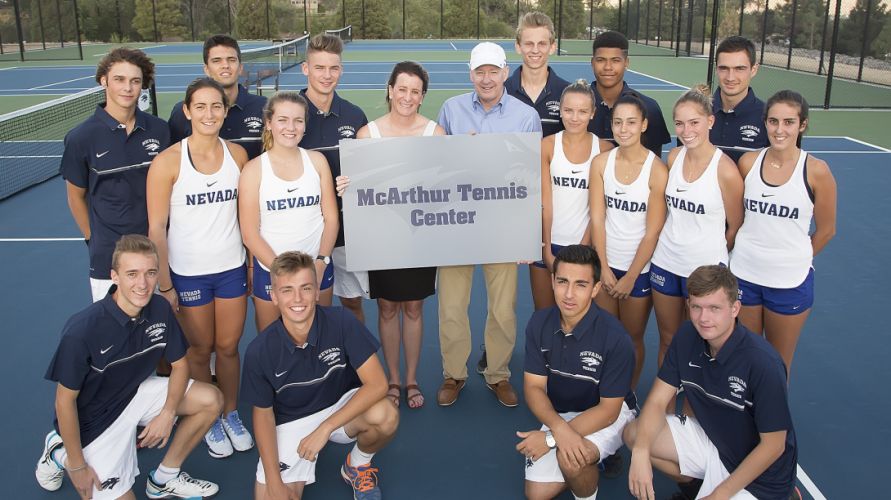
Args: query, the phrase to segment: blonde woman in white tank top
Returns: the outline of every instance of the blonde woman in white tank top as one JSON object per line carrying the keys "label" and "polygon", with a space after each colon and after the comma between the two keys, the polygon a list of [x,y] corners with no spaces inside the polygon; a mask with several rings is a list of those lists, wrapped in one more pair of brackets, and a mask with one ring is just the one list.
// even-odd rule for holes
{"label": "blonde woman in white tank top", "polygon": [[612,144],[587,131],[587,127],[594,114],[593,94],[585,80],[579,80],[565,88],[560,100],[560,113],[564,128],[563,132],[543,138],[541,146],[542,229],[542,260],[530,265],[530,281],[535,311],[555,305],[551,276],[555,251],[572,244],[591,245],[589,211],[588,206],[589,172],[592,159],[601,152],[612,149]]}
{"label": "blonde woman in white tank top", "polygon": [[[411,409],[420,409],[424,404],[425,400],[418,384],[417,374],[419,365],[423,331],[423,300],[435,292],[436,268],[396,269],[369,272],[370,297],[376,299],[378,307],[378,328],[389,379],[387,396],[398,408],[404,386],[407,405]],[[445,135],[445,131],[433,121],[418,113],[429,83],[428,74],[420,64],[409,61],[397,63],[389,78],[386,98],[390,111],[383,116],[369,123],[357,132],[357,139],[372,138]],[[400,349],[404,349],[406,370],[403,386],[400,370]],[[349,179],[342,176],[337,188],[346,189]]]}
{"label": "blonde woman in white tank top", "polygon": [[648,125],[645,106],[639,98],[630,95],[620,97],[613,109],[611,126],[618,148],[596,157],[592,163],[590,175],[590,200],[592,240],[601,263],[601,291],[594,297],[597,305],[617,317],[631,336],[635,351],[636,360],[632,380],[632,389],[636,388],[645,358],[644,335],[652,306],[652,297],[648,274],[650,261],[666,216],[665,189],[668,176],[665,164],[641,143],[641,138]]}
{"label": "blonde woman in white tank top", "polygon": [[[333,268],[330,264],[330,256],[333,250],[339,226],[336,198],[331,172],[325,157],[319,152],[302,150],[298,145],[305,132],[307,105],[303,97],[295,92],[279,92],[268,101],[264,109],[264,154],[246,163],[239,186],[239,213],[242,235],[246,246],[260,266],[258,270],[256,264],[249,268],[249,273],[268,286],[265,280],[271,281],[268,272],[277,253],[261,233],[261,219],[264,208],[261,204],[261,187],[264,158],[268,161],[272,175],[285,184],[313,177],[307,169],[314,169],[319,179],[320,197],[317,206],[321,213],[323,227],[317,254],[312,254],[311,249],[281,248],[278,253],[288,250],[301,250],[316,258],[317,285],[319,289],[318,304],[331,306],[333,287],[331,287]],[[254,297],[257,331],[261,332],[280,317],[279,309],[266,298],[269,288],[259,293],[255,286]],[[301,208],[298,188],[294,188],[294,195],[289,195],[283,191],[283,197],[293,196],[283,202],[285,208],[292,209],[289,199],[297,200],[296,205]]]}
{"label": "blonde woman in white tank top", "polygon": [[[710,91],[706,85],[693,88],[681,96],[674,106],[674,122],[676,134],[685,146],[672,149],[668,155],[669,179],[666,190],[668,215],[651,263],[651,278],[654,306],[660,337],[658,360],[660,366],[672,338],[688,315],[686,304],[686,280],[692,270],[702,265],[727,264],[727,251],[733,247],[734,239],[743,219],[743,182],[735,163],[709,141],[709,130],[714,122]],[[701,241],[706,236],[677,230],[685,221],[690,228],[697,226],[690,213],[707,220],[705,225],[718,227],[714,232],[707,235],[708,241]],[[716,249],[707,261],[688,263],[688,254],[699,251],[702,246]],[[687,195],[688,191],[715,193],[718,200],[698,199]],[[714,212],[724,212],[725,224],[713,224]],[[666,268],[666,262],[676,263],[681,262],[690,269],[685,272],[679,267]]]}
{"label": "blonde woman in white tank top", "polygon": [[210,383],[212,379],[210,366],[211,354],[216,353],[215,365],[218,384],[224,399],[223,416],[217,419],[205,437],[211,456],[221,458],[253,447],[253,441],[236,410],[240,378],[238,345],[242,335],[246,314],[246,287],[245,256],[237,221],[237,190],[239,174],[248,157],[242,146],[220,139],[219,134],[229,106],[223,90],[214,80],[203,78],[189,84],[183,106],[185,114],[192,124],[192,135],[162,152],[152,163],[147,177],[147,203],[150,237],[159,251],[159,291],[178,312],[177,316],[190,345],[186,358],[192,379]]}
{"label": "blonde woman in white tank top", "polygon": [[[764,335],[782,357],[789,375],[799,336],[811,310],[814,294],[813,259],[835,235],[837,190],[835,180],[826,162],[810,155],[799,148],[808,123],[808,104],[798,92],[783,90],[771,97],[766,105],[765,124],[770,145],[765,151],[747,153],[740,158],[739,169],[745,181],[745,197],[746,217],[738,235],[729,268],[740,281],[742,307],[739,316],[740,322],[753,332]],[[808,234],[813,219],[815,230]]]}

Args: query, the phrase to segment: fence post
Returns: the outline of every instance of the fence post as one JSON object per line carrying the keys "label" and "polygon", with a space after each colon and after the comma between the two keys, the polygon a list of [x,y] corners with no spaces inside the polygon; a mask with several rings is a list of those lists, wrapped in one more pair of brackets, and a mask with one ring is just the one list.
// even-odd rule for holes
{"label": "fence post", "polygon": [[42,10],[42,0],[35,0],[37,4],[38,10],[38,16],[40,33],[42,44],[43,50],[46,50],[46,40],[45,36],[43,19]]}
{"label": "fence post", "polygon": [[59,33],[59,38],[61,47],[64,48],[64,38],[62,21],[61,14],[60,4],[60,0],[56,0],[55,4],[56,4],[57,17]]}
{"label": "fence post", "polygon": [[744,20],[744,16],[745,6],[746,0],[740,0],[740,17],[738,31],[738,35],[741,36],[743,35]]}
{"label": "fence post", "polygon": [[[347,26],[346,17],[346,0],[342,0],[342,26]],[[404,8],[403,11],[403,17],[405,16],[404,12]]]}
{"label": "fence post", "polygon": [[[308,10],[308,6],[309,0],[304,0],[304,33],[308,34],[309,33]],[[364,34],[364,0],[363,1],[363,36]],[[268,8],[269,0],[267,0],[267,12]]]}
{"label": "fence post", "polygon": [[686,50],[687,56],[692,56],[692,32],[693,28],[694,6],[694,0],[688,0],[688,7],[689,5],[686,32],[687,36],[686,45]]}
{"label": "fence post", "polygon": [[792,17],[790,26],[789,39],[789,45],[787,59],[787,64],[786,68],[787,70],[791,68],[791,62],[792,52],[794,44],[795,31],[796,23],[796,14],[797,10],[798,2],[797,0],[792,0]]}
{"label": "fence post", "polygon": [[[121,15],[120,9],[119,0],[115,0],[114,4],[115,10],[115,14],[117,21],[117,31],[120,37],[123,38],[123,33]],[[194,36],[193,39],[194,42]]]}
{"label": "fence post", "polygon": [[227,12],[228,28],[228,32],[230,36],[233,35],[232,14],[231,0],[227,0]]}
{"label": "fence post", "polygon": [[645,34],[645,45],[649,45],[650,35],[650,12],[651,0],[647,0],[646,7],[646,11]]}
{"label": "fence post", "polygon": [[824,14],[824,19],[822,32],[821,37],[821,42],[820,59],[818,69],[818,75],[823,74],[824,61],[824,57],[826,41],[826,36],[828,27],[828,23],[831,0],[826,0],[826,6]]}
{"label": "fence post", "polygon": [[764,48],[766,41],[767,20],[770,13],[769,4],[769,0],[765,0],[765,9],[762,20],[762,33],[761,44],[760,59],[759,64],[763,65],[764,59]]}
{"label": "fence post", "polygon": [[[195,31],[194,12],[194,0],[190,0],[189,3],[190,26],[191,30],[191,37],[192,43],[196,41]],[[267,13],[267,32],[268,30],[268,11]],[[268,2],[267,7],[268,9]]]}
{"label": "fence post", "polygon": [[[402,0],[402,39],[405,40],[406,38],[406,0]],[[345,21],[344,23],[344,27],[346,25]]]}
{"label": "fence post", "polygon": [[160,41],[157,23],[156,10],[156,0],[152,0],[152,16],[153,24],[154,40],[156,43]]}
{"label": "fence post", "polygon": [[676,30],[674,44],[675,52],[675,56],[678,57],[680,56],[680,45],[681,27],[683,4],[683,0],[677,0],[674,6],[674,10],[672,18],[674,23],[676,18]]}
{"label": "fence post", "polygon": [[[440,39],[444,39],[444,0],[440,0]],[[363,27],[364,25],[364,16],[363,18]],[[364,5],[364,0],[363,1],[363,7]],[[364,14],[364,10],[363,8],[363,12]]]}
{"label": "fence post", "polygon": [[830,48],[830,58],[827,76],[827,81],[824,102],[824,109],[830,109],[831,89],[834,76],[834,69],[836,54],[838,40],[841,9],[841,0],[836,0],[835,16],[833,24],[833,29],[832,40]]}
{"label": "fence post", "polygon": [[[366,8],[365,0],[362,0],[361,9],[362,9],[361,18],[361,26],[362,38],[365,39],[365,28],[366,24],[365,20]],[[441,38],[442,36],[442,25],[441,27]],[[442,16],[441,18],[441,24],[442,22]]]}
{"label": "fence post", "polygon": [[481,17],[480,13],[481,9],[481,0],[477,0],[477,12],[476,33],[476,37],[478,41],[480,39],[481,29],[480,31]]}
{"label": "fence post", "polygon": [[[593,0],[589,0],[589,41],[593,39]],[[518,1],[518,6],[519,4],[519,0]]]}
{"label": "fence post", "polygon": [[561,53],[562,40],[563,36],[562,30],[563,10],[563,0],[554,0],[559,2],[559,15],[557,29],[557,55],[559,56]]}
{"label": "fence post", "polygon": [[865,17],[861,52],[860,56],[857,80],[859,83],[862,79],[863,67],[868,44],[869,28],[872,6],[872,0],[867,0],[866,17]]}
{"label": "fence post", "polygon": [[657,47],[661,47],[662,35],[662,17],[664,0],[659,0],[659,6],[657,22]]}
{"label": "fence post", "polygon": [[706,28],[708,15],[708,0],[703,0],[703,15],[702,34],[702,38],[703,42],[701,54],[704,55],[705,53]]}
{"label": "fence post", "polygon": [[716,50],[715,41],[717,37],[717,30],[719,15],[719,0],[714,0],[712,16],[711,37],[709,47],[707,82],[710,88],[711,88],[713,82],[715,63],[714,59]]}
{"label": "fence post", "polygon": [[24,55],[25,53],[24,38],[23,27],[21,21],[21,14],[20,9],[19,0],[13,0],[14,13],[15,17],[15,21],[18,37],[18,41],[20,52],[20,61],[25,61]]}
{"label": "fence post", "polygon": [[617,31],[621,31],[622,23],[621,21],[622,17],[622,0],[618,0],[618,10],[617,25],[616,29]]}

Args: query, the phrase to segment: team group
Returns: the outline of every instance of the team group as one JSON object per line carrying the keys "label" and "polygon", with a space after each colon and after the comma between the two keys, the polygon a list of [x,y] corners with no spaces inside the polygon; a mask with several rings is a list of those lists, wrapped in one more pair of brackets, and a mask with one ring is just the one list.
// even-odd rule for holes
{"label": "team group", "polygon": [[[796,91],[779,91],[764,104],[748,85],[758,71],[753,43],[739,36],[726,39],[716,48],[718,91],[696,86],[679,97],[672,112],[679,143],[662,162],[661,152],[670,137],[657,102],[625,84],[629,42],[618,32],[604,32],[592,42],[593,84],[563,81],[547,63],[556,49],[553,22],[543,13],[530,12],[519,21],[515,48],[524,61],[511,75],[502,46],[483,41],[469,54],[472,91],[446,100],[435,122],[418,114],[430,81],[424,68],[410,60],[396,64],[387,84],[388,113],[374,121],[335,92],[342,70],[342,41],[326,34],[311,38],[303,67],[309,86],[300,92],[280,92],[267,100],[239,86],[241,49],[232,37],[215,35],[204,43],[205,78],[194,80],[166,123],[137,109],[139,94],[154,79],[154,65],[139,49],[115,48],[98,64],[96,79],[106,90],[106,102],[67,135],[61,165],[71,212],[88,245],[93,305],[69,318],[45,378],[57,383],[55,429],[48,434],[35,474],[43,489],[60,489],[66,470],[80,498],[135,498],[136,447],[168,447],[161,464],[147,475],[148,498],[185,498],[214,496],[220,488],[179,470],[184,459],[202,439],[215,459],[258,446],[255,496],[259,499],[297,499],[315,479],[315,459],[328,441],[356,442],[340,470],[358,500],[382,497],[372,457],[396,435],[401,400],[414,410],[426,402],[417,381],[425,298],[438,292],[443,379],[436,403],[452,406],[467,381],[471,339],[468,311],[474,266],[347,272],[340,199],[351,187],[340,171],[338,142],[354,138],[522,132],[541,132],[543,260],[529,265],[535,311],[525,330],[524,400],[543,427],[521,433],[517,451],[526,457],[526,496],[551,499],[567,489],[577,498],[595,498],[600,475],[616,476],[623,466],[618,450],[625,443],[632,451],[628,486],[635,498],[654,499],[652,470],[654,466],[678,482],[677,498],[794,498],[797,451],[786,391],[795,346],[813,302],[813,258],[835,234],[836,185],[826,163],[800,150],[808,119],[808,104]],[[518,406],[508,367],[516,339],[517,264],[482,264],[488,297],[484,353],[476,367],[501,405]],[[644,331],[654,308],[660,337],[657,377],[641,412],[634,394],[644,361]],[[240,362],[238,350],[251,294],[258,333]],[[377,299],[380,342],[364,327],[364,297]],[[252,406],[253,437],[237,413],[239,398]],[[386,371],[375,354],[382,346]],[[330,307],[336,294],[344,308]],[[399,375],[402,352],[407,373]]]}

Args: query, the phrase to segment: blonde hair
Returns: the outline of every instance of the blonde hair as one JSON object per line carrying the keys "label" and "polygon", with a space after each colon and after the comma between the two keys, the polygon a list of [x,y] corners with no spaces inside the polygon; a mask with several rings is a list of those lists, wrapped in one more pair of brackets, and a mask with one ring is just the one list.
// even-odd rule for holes
{"label": "blonde hair", "polygon": [[264,127],[262,134],[262,143],[263,151],[267,151],[271,149],[274,143],[274,140],[267,124],[271,122],[275,111],[275,106],[281,102],[290,102],[302,106],[304,110],[304,118],[306,118],[308,108],[308,104],[305,98],[297,92],[293,91],[283,91],[277,93],[267,101],[263,109]]}
{"label": "blonde hair", "polygon": [[713,113],[713,101],[710,87],[703,82],[692,87],[681,96],[675,103],[673,110],[676,110],[680,104],[689,102],[698,105],[706,116],[711,116]]}
{"label": "blonde hair", "polygon": [[338,37],[333,35],[323,34],[319,34],[312,37],[309,42],[307,49],[307,59],[310,54],[317,52],[325,52],[335,54],[339,56],[342,55],[343,49],[343,41]]}
{"label": "blonde hair", "polygon": [[270,268],[270,274],[272,278],[295,274],[303,269],[311,269],[313,276],[313,282],[316,282],[317,278],[316,274],[315,261],[313,257],[305,253],[297,251],[286,251],[277,256],[274,260]]}
{"label": "blonde hair", "polygon": [[550,17],[543,13],[538,11],[532,11],[524,14],[519,20],[516,32],[516,39],[517,43],[520,43],[523,30],[531,28],[547,28],[549,32],[549,39],[550,43],[554,43],[556,39],[554,24]]}
{"label": "blonde hair", "polygon": [[112,270],[118,271],[121,255],[125,253],[129,253],[140,254],[153,257],[157,262],[159,259],[156,247],[152,241],[144,235],[134,234],[129,234],[121,237],[116,243],[112,257]]}
{"label": "blonde hair", "polygon": [[591,99],[592,109],[593,110],[595,102],[594,101],[594,96],[590,86],[585,79],[579,79],[565,87],[563,91],[562,91],[560,100],[562,104],[565,95],[570,93],[574,93],[586,95]]}

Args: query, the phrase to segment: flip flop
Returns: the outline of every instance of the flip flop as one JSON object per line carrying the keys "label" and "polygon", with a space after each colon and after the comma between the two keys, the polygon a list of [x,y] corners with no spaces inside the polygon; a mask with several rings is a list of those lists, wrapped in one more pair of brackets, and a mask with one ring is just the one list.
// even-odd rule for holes
{"label": "flip flop", "polygon": [[398,408],[400,403],[401,395],[401,385],[397,384],[389,384],[387,394],[386,392],[386,397],[390,399],[394,406]]}
{"label": "flip flop", "polygon": [[[423,407],[424,403],[424,397],[417,384],[410,384],[405,387],[406,391],[406,396],[408,407],[411,409],[419,409]],[[417,391],[413,394],[408,394],[412,391]]]}

